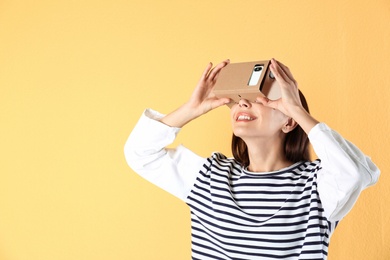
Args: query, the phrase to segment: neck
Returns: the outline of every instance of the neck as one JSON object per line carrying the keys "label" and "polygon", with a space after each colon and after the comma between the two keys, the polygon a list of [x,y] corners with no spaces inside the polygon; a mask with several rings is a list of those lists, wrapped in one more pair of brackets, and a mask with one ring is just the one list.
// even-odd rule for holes
{"label": "neck", "polygon": [[283,148],[284,142],[283,138],[273,139],[262,138],[264,139],[250,140],[245,140],[248,147],[249,164],[248,169],[253,172],[267,172],[276,171],[289,166],[293,163],[285,159],[284,146]]}

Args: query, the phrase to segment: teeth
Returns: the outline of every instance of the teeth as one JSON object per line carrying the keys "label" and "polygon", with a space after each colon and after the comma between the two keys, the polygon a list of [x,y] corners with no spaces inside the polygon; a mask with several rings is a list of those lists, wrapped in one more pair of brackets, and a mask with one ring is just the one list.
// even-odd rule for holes
{"label": "teeth", "polygon": [[236,119],[239,120],[248,120],[249,121],[254,119],[246,115],[241,115]]}

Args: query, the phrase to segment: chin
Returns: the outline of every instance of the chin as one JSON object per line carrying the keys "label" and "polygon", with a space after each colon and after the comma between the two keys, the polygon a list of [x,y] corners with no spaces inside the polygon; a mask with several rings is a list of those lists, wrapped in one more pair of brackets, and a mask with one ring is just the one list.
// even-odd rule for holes
{"label": "chin", "polygon": [[236,136],[242,138],[240,139],[245,139],[247,137],[254,137],[259,136],[259,132],[257,131],[252,131],[254,130],[249,131],[249,129],[239,129],[235,128],[237,129],[233,129],[233,134]]}

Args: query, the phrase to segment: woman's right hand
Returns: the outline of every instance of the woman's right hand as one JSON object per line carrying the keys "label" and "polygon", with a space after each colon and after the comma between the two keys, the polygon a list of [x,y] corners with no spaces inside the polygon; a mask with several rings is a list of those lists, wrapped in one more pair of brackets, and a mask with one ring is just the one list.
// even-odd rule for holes
{"label": "woman's right hand", "polygon": [[213,68],[213,64],[210,62],[204,71],[201,77],[190,98],[186,103],[176,110],[162,118],[160,121],[170,126],[177,127],[181,127],[192,120],[214,109],[230,102],[230,98],[219,98],[214,95],[212,91],[214,87],[220,72],[224,67],[230,63],[230,60],[225,60]]}
{"label": "woman's right hand", "polygon": [[190,99],[186,105],[190,107],[193,112],[195,117],[205,114],[211,110],[230,102],[230,98],[219,98],[215,96],[212,92],[220,72],[224,67],[230,63],[230,60],[225,60],[213,68],[212,69],[213,64],[210,62],[204,71]]}

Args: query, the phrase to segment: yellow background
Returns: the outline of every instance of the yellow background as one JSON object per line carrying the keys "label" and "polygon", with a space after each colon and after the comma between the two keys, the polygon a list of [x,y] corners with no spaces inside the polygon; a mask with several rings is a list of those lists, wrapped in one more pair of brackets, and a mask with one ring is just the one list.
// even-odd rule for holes
{"label": "yellow background", "polygon": [[[187,100],[208,61],[218,62],[228,57],[234,62],[276,58],[289,66],[308,100],[313,116],[328,124],[354,143],[370,156],[382,171],[379,183],[364,192],[351,212],[340,224],[331,240],[329,260],[390,259],[390,163],[389,159],[390,79],[390,0],[333,0],[329,1],[299,0],[192,1],[184,0],[167,1],[123,0],[98,1],[54,0],[0,0],[0,259],[12,260],[145,259],[190,259],[190,221],[188,208],[180,201],[143,180],[128,167],[124,159],[123,146],[143,109],[150,106],[166,114]],[[178,141],[205,157],[217,149],[230,156],[230,128],[228,108],[223,107],[189,124],[181,133]]]}

